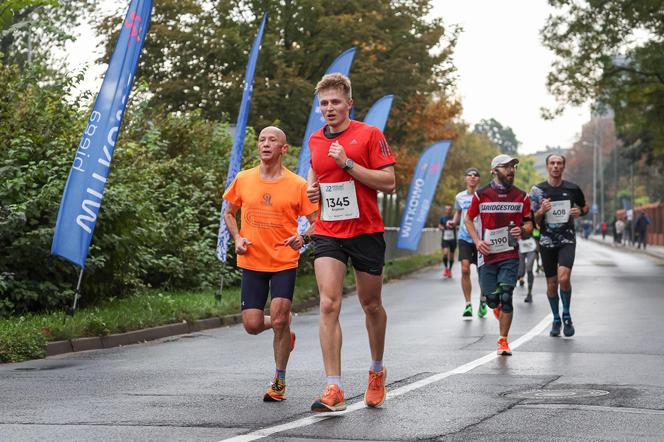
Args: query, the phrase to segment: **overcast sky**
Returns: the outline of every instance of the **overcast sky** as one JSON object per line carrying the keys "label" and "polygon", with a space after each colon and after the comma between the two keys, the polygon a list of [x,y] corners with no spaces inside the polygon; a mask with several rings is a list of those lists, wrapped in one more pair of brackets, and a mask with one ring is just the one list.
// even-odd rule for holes
{"label": "overcast sky", "polygon": [[[472,125],[483,119],[494,118],[504,125],[512,128],[521,143],[520,152],[531,153],[543,149],[546,145],[570,147],[580,133],[582,124],[590,119],[589,107],[568,109],[563,116],[551,121],[545,121],[540,116],[540,107],[555,104],[545,87],[546,76],[553,60],[553,54],[541,45],[539,35],[550,9],[545,0],[433,0],[433,16],[442,17],[446,26],[457,24],[465,28],[459,38],[453,61],[457,69],[457,80],[458,92],[463,104],[463,119]],[[72,70],[77,70],[88,64],[88,74],[83,84],[83,89],[98,90],[104,68],[94,65],[94,60],[99,57],[99,51],[96,47],[97,42],[90,29],[81,29],[81,37],[67,48],[67,57]],[[100,0],[107,9],[117,4],[111,0]]]}
{"label": "overcast sky", "polygon": [[540,44],[539,31],[544,25],[547,17],[552,10],[544,0],[434,0],[433,16],[442,17],[446,26],[457,24],[465,28],[459,38],[454,57],[454,64],[458,70],[458,92],[463,104],[463,118],[473,125],[482,119],[494,118],[502,124],[511,127],[521,142],[520,152],[531,153],[543,149],[546,145],[570,147],[580,132],[582,124],[590,119],[589,107],[568,109],[561,117],[550,121],[543,120],[540,116],[540,107],[553,107],[555,101],[546,88],[546,76],[554,59],[553,54]]}

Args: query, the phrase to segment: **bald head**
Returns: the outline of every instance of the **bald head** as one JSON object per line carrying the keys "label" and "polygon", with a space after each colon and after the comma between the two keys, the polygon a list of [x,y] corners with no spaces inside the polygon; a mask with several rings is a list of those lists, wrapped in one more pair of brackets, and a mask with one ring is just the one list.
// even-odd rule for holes
{"label": "bald head", "polygon": [[261,131],[259,135],[259,141],[263,137],[268,137],[270,134],[276,137],[282,145],[287,144],[286,134],[279,128],[275,126],[268,126]]}

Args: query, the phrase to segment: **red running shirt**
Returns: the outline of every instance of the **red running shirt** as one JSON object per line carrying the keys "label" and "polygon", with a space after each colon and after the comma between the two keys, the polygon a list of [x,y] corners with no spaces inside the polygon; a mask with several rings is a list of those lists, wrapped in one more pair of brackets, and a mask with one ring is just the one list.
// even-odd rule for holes
{"label": "red running shirt", "polygon": [[339,183],[353,180],[359,211],[359,218],[333,221],[322,221],[320,210],[313,234],[323,235],[340,238],[348,238],[363,234],[370,234],[384,231],[384,226],[377,203],[377,192],[369,187],[359,182],[335,163],[334,159],[328,156],[329,146],[336,141],[343,146],[347,156],[357,164],[370,169],[379,169],[396,164],[395,158],[382,132],[377,128],[352,119],[349,127],[335,138],[327,138],[324,133],[325,127],[312,134],[309,140],[309,144],[311,152],[311,166],[322,188],[325,183]]}
{"label": "red running shirt", "polygon": [[[479,215],[481,223],[481,232],[477,232],[482,239],[486,239],[486,231],[507,227],[511,220],[517,226],[521,226],[525,218],[530,216],[531,209],[530,200],[525,192],[513,185],[506,191],[499,191],[490,184],[476,191],[467,212],[467,216],[472,220]],[[494,263],[513,258],[518,259],[518,249],[513,249],[487,255],[479,254],[478,265]]]}

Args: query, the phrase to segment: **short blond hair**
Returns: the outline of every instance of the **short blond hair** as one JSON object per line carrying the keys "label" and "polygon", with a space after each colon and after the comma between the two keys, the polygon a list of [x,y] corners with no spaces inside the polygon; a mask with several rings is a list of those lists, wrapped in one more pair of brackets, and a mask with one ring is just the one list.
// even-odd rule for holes
{"label": "short blond hair", "polygon": [[350,79],[346,76],[340,73],[331,73],[323,76],[321,80],[317,84],[315,90],[315,94],[317,95],[323,90],[331,89],[335,89],[339,90],[346,95],[348,99],[352,99],[352,89]]}

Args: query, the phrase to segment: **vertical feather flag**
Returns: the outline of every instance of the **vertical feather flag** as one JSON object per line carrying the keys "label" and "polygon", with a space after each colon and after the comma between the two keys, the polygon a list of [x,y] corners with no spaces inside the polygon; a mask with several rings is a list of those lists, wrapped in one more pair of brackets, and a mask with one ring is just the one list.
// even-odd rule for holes
{"label": "vertical feather flag", "polygon": [[[232,151],[227,174],[226,185],[225,187],[228,188],[241,168],[242,156],[244,144],[246,128],[249,115],[250,105],[253,87],[253,83],[256,66],[267,17],[267,13],[265,13],[250,51],[249,58],[245,75],[243,94],[234,135]],[[223,218],[228,202],[224,200],[221,207],[220,222],[216,252],[216,256],[220,261],[225,262],[227,257],[227,252],[230,236],[226,225]]]}
{"label": "vertical feather flag", "polygon": [[382,97],[375,102],[366,114],[364,121],[365,123],[376,127],[383,132],[387,122],[393,101],[393,95],[388,95]]}
{"label": "vertical feather flag", "polygon": [[417,251],[422,231],[427,218],[433,197],[440,178],[447,154],[451,145],[452,141],[440,141],[429,146],[419,158],[410,186],[397,238],[397,248]]}
{"label": "vertical feather flag", "polygon": [[51,253],[64,258],[78,266],[84,268],[102,200],[116,142],[135,75],[137,65],[150,22],[152,6],[152,0],[133,0],[129,7],[92,112],[90,116],[77,150],[64,190],[56,223]]}

